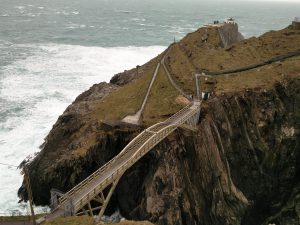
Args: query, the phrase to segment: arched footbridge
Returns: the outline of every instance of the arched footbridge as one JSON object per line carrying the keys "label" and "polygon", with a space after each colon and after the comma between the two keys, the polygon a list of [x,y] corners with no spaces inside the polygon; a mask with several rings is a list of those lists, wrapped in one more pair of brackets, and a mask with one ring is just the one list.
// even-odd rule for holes
{"label": "arched footbridge", "polygon": [[156,146],[161,141],[179,127],[189,128],[193,130],[199,119],[201,106],[201,101],[198,100],[191,103],[166,120],[158,123],[146,129],[137,136],[116,156],[68,192],[64,194],[59,194],[62,196],[57,201],[53,201],[55,208],[51,213],[44,217],[44,220],[51,220],[59,217],[75,215],[85,215],[97,216],[97,220],[99,221],[104,213],[108,203],[118,182],[127,169],[133,165],[148,152]]}

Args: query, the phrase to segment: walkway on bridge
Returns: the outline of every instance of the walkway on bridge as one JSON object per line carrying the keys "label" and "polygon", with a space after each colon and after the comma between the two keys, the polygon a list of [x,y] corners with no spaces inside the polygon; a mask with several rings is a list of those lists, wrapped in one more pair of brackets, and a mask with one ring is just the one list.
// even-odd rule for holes
{"label": "walkway on bridge", "polygon": [[[124,173],[129,168],[148,152],[156,146],[161,141],[176,129],[181,126],[185,128],[193,128],[197,123],[200,115],[201,101],[195,101],[190,104],[163,122],[158,123],[146,129],[131,141],[119,154],[80,183],[71,190],[59,198],[59,202],[55,209],[43,219],[47,220],[51,220],[58,217],[76,215],[81,215],[85,214],[93,216],[95,211],[99,211],[97,219],[99,221],[103,214],[114,190],[119,180]],[[105,196],[104,190],[108,188],[109,190],[108,194]],[[98,203],[98,206],[93,208],[93,204],[91,202]]]}

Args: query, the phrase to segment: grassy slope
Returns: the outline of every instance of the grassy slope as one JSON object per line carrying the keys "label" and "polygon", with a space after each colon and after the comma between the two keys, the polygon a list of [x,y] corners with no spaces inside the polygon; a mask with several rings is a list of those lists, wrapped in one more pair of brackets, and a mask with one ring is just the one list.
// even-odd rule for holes
{"label": "grassy slope", "polygon": [[[72,149],[71,153],[64,154],[60,157],[60,161],[63,161],[71,156],[75,158],[84,156],[89,148],[90,148],[96,143],[97,135],[95,132],[90,132],[90,124],[95,123],[95,121],[102,122],[100,121],[120,120],[129,114],[133,114],[137,112],[140,108],[149,85],[156,67],[161,57],[159,56],[142,66],[143,70],[143,74],[139,77],[131,82],[121,87],[115,91],[105,98],[95,102],[91,113],[84,116],[85,125],[81,127],[79,131],[72,135],[71,140],[77,140],[80,144]],[[86,135],[81,135],[84,133]]]}
{"label": "grassy slope", "polygon": [[165,63],[167,68],[170,72],[172,77],[176,82],[182,90],[183,90],[188,94],[194,94],[195,92],[195,86],[194,75],[195,69],[194,65],[190,62],[188,57],[184,54],[184,52],[180,50],[180,45],[176,44],[171,47],[169,52],[168,54],[169,58],[166,58]]}
{"label": "grassy slope", "polygon": [[[300,48],[300,31],[287,28],[279,31],[272,31],[265,34],[258,38],[250,38],[235,44],[225,49],[218,48],[218,36],[213,29],[208,29],[209,37],[207,43],[202,43],[201,38],[206,28],[200,28],[199,30],[186,36],[180,43],[173,45],[170,51],[169,58],[166,64],[178,84],[183,88],[188,91],[194,90],[194,73],[198,70],[218,71],[222,70],[238,68],[258,63],[269,59],[278,55],[282,55]],[[244,76],[239,79],[236,77],[231,77],[225,76],[228,81],[232,79],[226,86],[220,82],[216,85],[218,90],[235,90],[237,91],[256,86],[260,86],[262,82],[266,81],[269,75],[271,79],[267,81],[268,86],[274,83],[268,81],[279,81],[273,78],[273,74],[283,69],[274,66],[273,70],[269,70],[269,73],[265,73],[263,79],[260,77],[262,73],[256,70],[237,74]],[[293,66],[296,73],[299,64],[299,60],[290,59],[289,66]],[[234,83],[236,81],[245,79],[251,83],[242,82]],[[221,82],[226,78],[216,78]],[[251,74],[251,78],[246,76]]]}
{"label": "grassy slope", "polygon": [[[29,221],[31,220],[31,216],[29,215],[25,216],[0,216],[0,223],[2,222],[17,221]],[[37,219],[41,217],[42,216],[44,215],[41,214],[37,214],[39,215],[35,215],[36,220]]]}
{"label": "grassy slope", "polygon": [[246,89],[250,89],[259,88],[268,89],[272,87],[274,83],[282,80],[288,78],[300,77],[300,57],[295,57],[283,62],[264,66],[259,68],[260,69],[255,69],[227,76],[220,76],[216,77],[217,83],[215,91],[217,95],[226,92],[232,92],[237,90]]}
{"label": "grassy slope", "polygon": [[[173,78],[178,85],[189,94],[195,94],[195,88],[194,73],[198,70],[203,69],[211,71],[238,68],[266,60],[278,55],[286,53],[300,48],[300,31],[287,28],[282,30],[269,32],[258,38],[251,38],[235,44],[229,48],[223,49],[219,47],[220,41],[216,28],[200,28],[196,32],[189,34],[181,41],[172,45],[166,58],[165,63]],[[84,116],[85,124],[70,138],[81,144],[61,155],[60,160],[69,159],[71,155],[76,158],[85,155],[88,150],[96,144],[96,132],[91,132],[91,125],[97,122],[113,120],[120,120],[127,115],[137,112],[141,105],[154,71],[163,54],[161,54],[141,67],[143,75],[129,83],[121,87],[103,99],[95,102],[91,113]],[[241,91],[248,88],[254,88],[258,87],[267,88],[271,87],[277,81],[290,76],[299,76],[300,72],[300,59],[297,57],[285,61],[280,64],[276,63],[257,69],[228,76],[219,76],[213,79],[217,84],[211,85],[204,85],[203,88],[209,87],[216,95],[226,92]],[[143,123],[147,126],[165,119],[185,105],[178,101],[179,93],[169,84],[162,66],[150,94],[143,116]],[[206,29],[209,34],[208,42],[204,43],[200,40]]]}
{"label": "grassy slope", "polygon": [[162,120],[166,119],[176,112],[181,109],[184,105],[175,100],[179,97],[179,94],[175,88],[170,84],[165,73],[165,71],[161,65],[157,77],[154,83],[147,103],[143,115],[143,123],[149,126],[149,125]]}
{"label": "grassy slope", "polygon": [[148,87],[156,67],[156,64],[153,64],[149,70],[145,71],[144,75],[134,80],[128,84],[121,88],[116,91],[106,98],[101,101],[99,105],[97,105],[91,117],[98,120],[119,120],[123,118],[127,115],[136,113],[139,109],[142,103]]}
{"label": "grassy slope", "polygon": [[53,220],[54,221],[44,223],[44,225],[95,225],[93,218],[88,216],[83,216],[79,217],[72,217],[60,218]]}

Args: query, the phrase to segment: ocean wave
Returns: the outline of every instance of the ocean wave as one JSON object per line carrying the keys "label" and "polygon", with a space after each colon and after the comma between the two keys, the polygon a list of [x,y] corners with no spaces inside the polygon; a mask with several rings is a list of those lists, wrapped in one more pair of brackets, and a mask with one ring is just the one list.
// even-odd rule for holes
{"label": "ocean wave", "polygon": [[13,43],[9,41],[3,40],[0,39],[0,47],[1,45],[4,46],[9,46],[13,45]]}
{"label": "ocean wave", "polygon": [[42,15],[40,13],[36,14],[32,13],[27,13],[26,16],[30,17],[34,17]]}
{"label": "ocean wave", "polygon": [[80,29],[85,28],[88,26],[84,24],[78,24],[70,23],[69,26],[65,27],[68,29],[79,29],[82,28]]}
{"label": "ocean wave", "polygon": [[146,19],[144,18],[133,18],[130,20],[138,22],[142,21],[146,21]]}
{"label": "ocean wave", "polygon": [[60,15],[64,15],[68,16],[73,12],[61,11],[57,11],[53,14]]}
{"label": "ocean wave", "polygon": [[[14,45],[15,49],[30,51],[31,53],[26,58],[16,61],[9,65],[0,68],[0,97],[4,99],[3,106],[6,107],[6,112],[5,120],[1,121],[0,133],[1,141],[0,158],[4,158],[7,163],[18,165],[26,156],[37,152],[44,139],[59,116],[65,109],[76,97],[80,93],[89,88],[92,84],[107,81],[116,73],[135,67],[137,64],[141,65],[161,52],[166,48],[161,46],[139,47],[130,46],[128,47],[114,47],[110,48],[98,47],[88,47],[76,45],[62,45],[49,43],[37,45],[30,44]],[[22,178],[18,171],[11,170],[7,168],[1,168],[0,173],[0,186],[7,188],[2,188],[0,194],[0,211],[9,211],[17,208],[21,211],[24,210],[23,206],[17,204],[17,189],[21,184]]]}
{"label": "ocean wave", "polygon": [[141,26],[150,27],[154,27],[155,25],[156,24],[149,23],[145,23],[147,24],[143,23],[138,24]]}
{"label": "ocean wave", "polygon": [[115,12],[127,14],[134,13],[134,11],[124,10],[115,10]]}
{"label": "ocean wave", "polygon": [[26,6],[16,6],[14,8],[21,10],[26,8],[24,7]]}

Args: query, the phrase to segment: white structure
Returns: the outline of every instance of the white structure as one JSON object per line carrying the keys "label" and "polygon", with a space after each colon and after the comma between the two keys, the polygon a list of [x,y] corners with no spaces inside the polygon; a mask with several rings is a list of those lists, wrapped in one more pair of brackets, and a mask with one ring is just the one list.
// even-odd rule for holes
{"label": "white structure", "polygon": [[201,94],[202,100],[208,100],[210,96],[210,93],[208,92],[202,92]]}
{"label": "white structure", "polygon": [[292,25],[293,29],[295,29],[299,30],[300,28],[300,17],[295,17],[294,22],[293,20]]}

